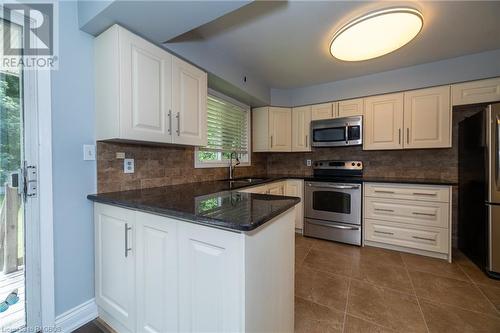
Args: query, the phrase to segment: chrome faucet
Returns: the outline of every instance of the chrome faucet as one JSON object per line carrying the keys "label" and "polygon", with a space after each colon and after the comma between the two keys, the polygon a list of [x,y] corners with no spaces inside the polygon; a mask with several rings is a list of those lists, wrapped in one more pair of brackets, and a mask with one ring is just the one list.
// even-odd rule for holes
{"label": "chrome faucet", "polygon": [[[229,179],[232,180],[233,180],[234,171],[236,166],[240,164],[239,157],[238,159],[238,154],[234,151],[230,153],[229,171]],[[234,155],[236,162],[236,163],[234,166],[233,163],[233,155]]]}

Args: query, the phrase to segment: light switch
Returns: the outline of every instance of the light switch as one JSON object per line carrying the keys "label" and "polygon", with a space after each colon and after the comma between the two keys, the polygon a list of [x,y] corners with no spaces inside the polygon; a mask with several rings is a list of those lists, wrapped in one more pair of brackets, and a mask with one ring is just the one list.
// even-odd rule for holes
{"label": "light switch", "polygon": [[89,145],[85,144],[84,146],[83,144],[83,159],[85,160],[92,161],[96,159],[96,152],[95,145]]}
{"label": "light switch", "polygon": [[134,173],[135,169],[134,163],[134,159],[128,158],[129,159],[124,159],[124,173]]}
{"label": "light switch", "polygon": [[116,159],[125,159],[125,152],[116,152]]}

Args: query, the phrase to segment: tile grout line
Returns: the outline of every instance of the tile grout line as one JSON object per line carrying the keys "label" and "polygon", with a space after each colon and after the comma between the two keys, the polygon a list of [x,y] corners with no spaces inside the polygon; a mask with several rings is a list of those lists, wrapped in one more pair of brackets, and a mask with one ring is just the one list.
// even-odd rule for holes
{"label": "tile grout line", "polygon": [[[459,267],[462,272],[468,277],[472,284],[473,285],[478,289],[480,293],[487,301],[493,308],[497,313],[499,315],[500,315],[500,311],[495,305],[486,295],[480,287],[467,273],[459,263],[458,265]],[[485,315],[487,315],[486,313]]]}
{"label": "tile grout line", "polygon": [[346,302],[344,314],[343,324],[342,328],[342,332],[345,332],[346,327],[347,315],[348,306],[349,302],[349,298],[351,285],[351,278],[349,278],[348,285],[347,293],[346,298]]}
{"label": "tile grout line", "polygon": [[406,261],[405,261],[403,256],[401,256],[405,269],[406,273],[408,277],[414,293],[415,298],[421,314],[421,316],[424,322],[424,324],[428,333],[430,333],[429,327],[428,326],[427,321],[424,314],[418,297],[416,291],[414,284],[410,275]]}

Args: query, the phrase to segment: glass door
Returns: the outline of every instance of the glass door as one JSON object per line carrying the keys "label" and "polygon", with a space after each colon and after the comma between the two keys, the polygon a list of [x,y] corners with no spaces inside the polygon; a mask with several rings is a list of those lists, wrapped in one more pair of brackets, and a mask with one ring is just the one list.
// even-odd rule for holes
{"label": "glass door", "polygon": [[[24,203],[21,173],[24,159],[23,92],[23,74],[21,66],[14,68],[3,68],[0,72],[0,332],[11,332],[26,326],[25,287],[25,244]],[[22,27],[0,19],[0,37],[4,38],[5,25],[10,24],[10,39],[13,44],[21,45],[22,39]]]}

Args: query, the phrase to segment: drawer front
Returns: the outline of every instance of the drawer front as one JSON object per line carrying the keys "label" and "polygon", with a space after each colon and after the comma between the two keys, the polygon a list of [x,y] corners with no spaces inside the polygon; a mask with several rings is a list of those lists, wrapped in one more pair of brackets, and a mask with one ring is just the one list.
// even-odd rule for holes
{"label": "drawer front", "polygon": [[448,253],[449,249],[449,231],[445,229],[430,227],[414,226],[410,226],[406,224],[365,219],[365,239],[371,241],[418,249],[443,253]]}
{"label": "drawer front", "polygon": [[386,198],[401,199],[423,201],[450,202],[450,187],[448,186],[411,185],[399,184],[377,183],[366,183],[364,187],[365,192],[365,196],[369,197]]}
{"label": "drawer front", "polygon": [[449,229],[449,204],[440,202],[425,202],[383,198],[365,197],[365,209],[364,213],[366,218],[410,224],[443,228]]}

